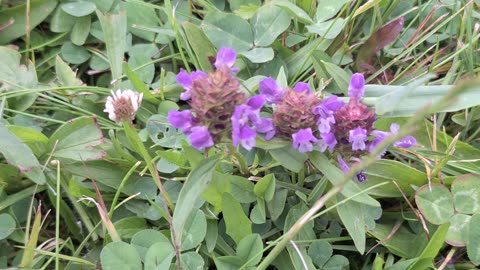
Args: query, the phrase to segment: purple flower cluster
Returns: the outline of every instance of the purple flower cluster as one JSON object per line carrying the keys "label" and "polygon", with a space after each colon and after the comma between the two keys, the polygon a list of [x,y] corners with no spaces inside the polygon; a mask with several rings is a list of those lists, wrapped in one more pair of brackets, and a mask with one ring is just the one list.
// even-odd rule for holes
{"label": "purple flower cluster", "polygon": [[[302,153],[318,150],[322,152],[338,152],[354,161],[363,154],[373,151],[382,140],[397,133],[399,128],[398,124],[392,124],[389,132],[374,130],[373,124],[376,119],[375,112],[359,101],[364,95],[365,81],[363,75],[358,73],[352,75],[348,90],[349,102],[345,103],[334,95],[321,99],[311,91],[308,84],[299,81],[292,89],[280,87],[272,77],[265,78],[259,84],[259,94],[248,98],[239,88],[239,81],[234,77],[238,69],[234,67],[237,55],[231,48],[220,48],[214,65],[216,70],[208,74],[201,71],[195,71],[190,74],[183,70],[176,76],[177,81],[185,90],[181,95],[181,99],[187,101],[193,109],[181,111],[169,111],[168,120],[174,127],[182,130],[188,137],[193,147],[200,149],[211,147],[218,142],[231,139],[234,146],[242,145],[245,149],[250,150],[255,146],[257,134],[263,134],[265,141],[275,137],[292,140],[292,147]],[[407,136],[394,143],[395,147],[408,148],[417,143],[413,136]],[[272,118],[265,117],[261,112],[264,106],[271,106],[273,111]],[[338,161],[342,170],[350,170],[347,162],[338,155]],[[360,173],[357,177],[360,181],[366,178]]]}

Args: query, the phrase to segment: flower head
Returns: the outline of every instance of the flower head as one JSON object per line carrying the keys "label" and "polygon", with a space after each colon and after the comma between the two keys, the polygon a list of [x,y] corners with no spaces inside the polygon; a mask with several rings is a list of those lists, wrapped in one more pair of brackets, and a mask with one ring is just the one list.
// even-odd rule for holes
{"label": "flower head", "polygon": [[292,133],[293,142],[292,144],[294,149],[296,149],[300,152],[303,153],[313,151],[314,145],[312,145],[318,141],[318,139],[313,136],[312,129],[310,128],[305,128],[307,129],[302,129],[297,132],[293,134]]}
{"label": "flower head", "polygon": [[128,122],[132,122],[138,109],[141,104],[143,97],[143,93],[138,93],[132,90],[123,90],[125,91],[117,90],[115,93],[112,89],[112,96],[107,97],[104,112],[108,112],[109,118],[117,123]]}
{"label": "flower head", "polygon": [[284,92],[283,88],[280,87],[273,78],[269,77],[262,80],[259,85],[259,90],[260,94],[264,95],[268,104],[275,104],[281,101],[283,97]]}

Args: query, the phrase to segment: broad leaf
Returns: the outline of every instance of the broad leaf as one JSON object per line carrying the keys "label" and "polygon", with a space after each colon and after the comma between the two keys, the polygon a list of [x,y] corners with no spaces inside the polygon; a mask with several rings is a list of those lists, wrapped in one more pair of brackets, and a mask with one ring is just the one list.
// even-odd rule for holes
{"label": "broad leaf", "polygon": [[440,184],[433,183],[430,185],[425,185],[418,189],[415,195],[415,200],[418,207],[422,214],[427,220],[433,224],[440,225],[444,223],[448,222],[454,213],[453,200],[452,195],[448,189],[444,186]]}
{"label": "broad leaf", "polygon": [[127,270],[141,269],[142,267],[141,261],[139,256],[135,248],[128,244],[124,242],[111,242],[105,246],[102,250],[100,254],[100,258],[102,269],[109,270]]}

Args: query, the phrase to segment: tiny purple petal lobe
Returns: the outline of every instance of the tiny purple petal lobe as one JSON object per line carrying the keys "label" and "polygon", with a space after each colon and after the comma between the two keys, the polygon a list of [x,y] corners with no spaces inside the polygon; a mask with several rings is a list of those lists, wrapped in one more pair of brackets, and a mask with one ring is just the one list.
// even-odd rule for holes
{"label": "tiny purple petal lobe", "polygon": [[333,152],[334,148],[338,143],[333,133],[329,132],[330,133],[323,133],[319,136],[321,136],[321,140],[319,141],[319,145],[321,152],[325,152],[328,147],[329,151],[329,152]]}
{"label": "tiny purple petal lobe", "polygon": [[311,93],[311,92],[310,88],[308,84],[303,82],[300,82],[296,83],[296,84],[293,89],[294,91],[299,93],[302,92],[306,92],[307,94]]}
{"label": "tiny purple petal lobe", "polygon": [[192,122],[193,118],[192,114],[190,110],[179,111],[175,110],[170,110],[168,113],[167,119],[173,127],[180,129],[183,131],[187,130],[192,127]]}
{"label": "tiny purple petal lobe", "polygon": [[407,136],[397,141],[393,144],[395,146],[393,147],[409,148],[416,144],[416,139],[412,136]]}
{"label": "tiny purple petal lobe", "polygon": [[276,82],[273,78],[269,77],[266,78],[259,82],[259,90],[260,94],[264,95],[267,103],[270,104],[275,104],[281,101],[283,97],[283,90]]}
{"label": "tiny purple petal lobe", "polygon": [[191,129],[191,132],[188,138],[190,141],[192,146],[199,150],[203,149],[204,148],[210,147],[214,145],[213,139],[206,126],[196,126]]}
{"label": "tiny purple petal lobe", "polygon": [[364,128],[356,127],[358,128],[349,131],[349,142],[352,143],[352,149],[353,151],[360,150],[365,150],[366,146],[365,142],[367,139],[367,132]]}
{"label": "tiny purple petal lobe", "polygon": [[215,64],[214,64],[216,68],[220,68],[221,66],[225,65],[230,68],[232,68],[235,63],[236,59],[236,52],[231,48],[226,47],[222,47],[218,52]]}
{"label": "tiny purple petal lobe", "polygon": [[266,99],[264,95],[256,95],[251,97],[250,97],[247,102],[247,105],[251,107],[254,110],[259,110],[262,108],[266,101]]}
{"label": "tiny purple petal lobe", "polygon": [[356,73],[352,75],[350,83],[348,90],[348,96],[354,98],[360,99],[364,96],[364,92],[365,80],[363,74],[359,73]]}
{"label": "tiny purple petal lobe", "polygon": [[313,136],[311,128],[306,128],[308,129],[302,129],[297,132],[293,134],[292,133],[293,142],[292,144],[294,149],[295,149],[302,153],[313,151],[314,146],[313,143],[315,143],[319,140]]}
{"label": "tiny purple petal lobe", "polygon": [[339,164],[340,169],[345,173],[348,173],[350,170],[350,168],[348,164],[343,159],[339,154],[337,157],[337,160]]}

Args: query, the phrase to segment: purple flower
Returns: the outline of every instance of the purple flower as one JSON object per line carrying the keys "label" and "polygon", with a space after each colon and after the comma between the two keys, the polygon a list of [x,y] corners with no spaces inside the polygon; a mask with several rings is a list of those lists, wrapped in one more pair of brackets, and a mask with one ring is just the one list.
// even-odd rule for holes
{"label": "purple flower", "polygon": [[317,122],[318,126],[318,130],[323,134],[324,133],[329,133],[331,130],[331,125],[334,124],[335,124],[335,118],[333,116],[325,117],[326,118],[320,117]]}
{"label": "purple flower", "polygon": [[251,109],[259,111],[264,105],[266,101],[266,97],[263,95],[255,95],[248,99],[247,104]]}
{"label": "purple flower", "polygon": [[352,143],[352,149],[353,151],[358,150],[364,150],[366,147],[365,142],[367,139],[367,131],[360,127],[356,127],[358,128],[349,131],[349,142]]}
{"label": "purple flower", "polygon": [[365,80],[363,74],[359,73],[356,73],[352,75],[350,83],[348,90],[348,96],[352,98],[356,98],[359,99],[363,97],[364,95],[364,90]]}
{"label": "purple flower", "polygon": [[293,141],[293,148],[298,150],[301,154],[302,153],[313,151],[314,146],[313,143],[315,143],[319,140],[313,136],[311,128],[305,128],[307,129],[302,129],[292,135]]}
{"label": "purple flower", "polygon": [[[390,132],[381,131],[375,130],[371,132],[371,135],[375,137],[375,139],[370,143],[369,150],[370,152],[374,150],[378,144],[380,144],[386,137],[395,135],[397,134],[400,127],[397,123],[392,123],[390,127]],[[397,147],[408,148],[416,144],[416,139],[412,136],[406,136],[395,142],[393,143],[394,147]],[[386,150],[384,150],[381,154],[380,156],[382,156]]]}
{"label": "purple flower", "polygon": [[283,97],[284,91],[276,82],[273,78],[269,77],[268,77],[259,82],[259,90],[260,94],[264,95],[267,103],[270,104],[275,104],[281,101]]}
{"label": "purple flower", "polygon": [[334,134],[330,132],[328,133],[323,133],[319,136],[321,136],[321,139],[318,144],[320,144],[319,145],[321,152],[325,152],[328,147],[329,151],[329,152],[333,152],[334,147],[336,146],[338,142],[337,141]]}
{"label": "purple flower", "polygon": [[269,140],[272,139],[275,134],[275,127],[271,118],[265,118],[261,117],[254,123],[256,131],[260,133],[264,133],[265,135],[265,140]]}
{"label": "purple flower", "polygon": [[300,82],[296,83],[296,84],[293,89],[294,91],[300,93],[300,92],[304,92],[304,91],[308,94],[312,93],[311,92],[310,88],[308,84],[303,82]]}
{"label": "purple flower", "polygon": [[202,71],[195,71],[190,74],[188,74],[182,67],[176,77],[176,79],[177,83],[182,86],[185,90],[186,91],[181,94],[180,99],[185,100],[189,100],[191,97],[191,90],[193,87],[193,81],[198,78],[205,78],[208,76]]}
{"label": "purple flower", "polygon": [[192,146],[199,150],[204,149],[202,148],[210,147],[214,145],[213,139],[206,126],[196,126],[191,129],[191,133],[188,137],[190,141]]}
{"label": "purple flower", "polygon": [[[347,173],[350,171],[350,167],[340,155],[338,155],[337,158],[337,160],[339,164],[340,169],[345,173]],[[363,170],[356,174],[357,179],[359,182],[363,182],[367,180],[367,176],[365,175]],[[352,179],[353,181],[353,178]]]}
{"label": "purple flower", "polygon": [[179,111],[175,110],[170,110],[168,113],[167,119],[173,127],[180,129],[185,132],[189,130],[192,126],[192,122],[193,118],[192,114],[190,110]]}
{"label": "purple flower", "polygon": [[255,145],[256,144],[255,139],[257,134],[256,133],[252,128],[247,125],[243,125],[233,129],[232,136],[232,142],[234,146],[238,146],[239,142],[246,150],[251,150]]}
{"label": "purple flower", "polygon": [[218,51],[216,61],[214,64],[217,69],[224,65],[228,67],[234,72],[238,71],[238,69],[237,68],[233,68],[234,63],[235,65],[236,57],[236,52],[232,49],[227,47],[223,47]]}

